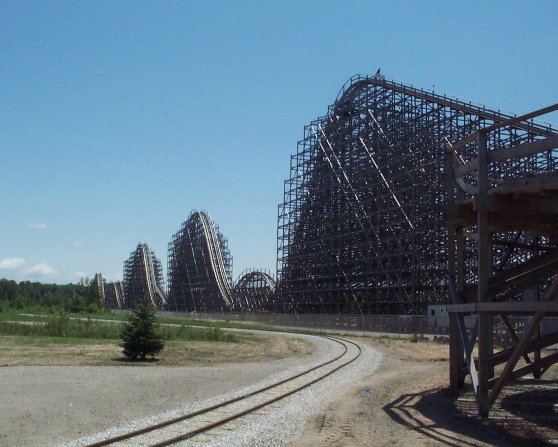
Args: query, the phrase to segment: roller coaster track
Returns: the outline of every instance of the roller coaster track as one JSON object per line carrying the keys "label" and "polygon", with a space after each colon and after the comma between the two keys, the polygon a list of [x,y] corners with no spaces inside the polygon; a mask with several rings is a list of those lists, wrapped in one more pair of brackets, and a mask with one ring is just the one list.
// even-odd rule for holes
{"label": "roller coaster track", "polygon": [[343,349],[342,353],[324,362],[272,384],[211,406],[120,435],[91,444],[86,447],[98,447],[110,445],[138,445],[156,447],[169,446],[211,431],[219,430],[221,426],[226,429],[226,424],[232,421],[236,421],[302,390],[326,378],[357,360],[361,354],[361,349],[359,345],[351,341],[332,337],[324,337],[341,345]]}
{"label": "roller coaster track", "polygon": [[[555,133],[551,128],[524,117],[522,119],[443,95],[387,80],[379,74],[374,76],[355,76],[344,85],[326,114],[314,120],[304,128],[304,138],[297,144],[297,153],[291,157],[291,174],[284,187],[283,202],[279,207],[277,276],[280,280],[274,300],[279,310],[290,311],[292,306],[300,312],[353,313],[424,313],[428,304],[444,302],[448,295],[447,269],[446,202],[445,152],[456,142],[477,131],[494,126],[499,126],[491,135],[488,149],[498,151],[510,146],[527,145]],[[515,177],[527,177],[554,171],[557,153],[547,150],[540,153],[525,154],[521,161],[491,167],[490,181],[503,182]],[[477,258],[471,249],[466,254],[466,281],[474,282]],[[470,186],[464,193],[472,195],[477,186],[473,171],[455,179],[461,187]],[[528,236],[520,236],[522,247],[514,250],[511,263],[530,256]],[[468,143],[454,161],[462,164],[471,157],[472,146]],[[494,248],[493,257],[503,264],[506,257],[504,243]],[[497,239],[515,246],[515,235],[504,232]],[[464,167],[454,166],[463,172]]]}
{"label": "roller coaster track", "polygon": [[266,271],[252,269],[254,270],[245,270],[238,278],[234,285],[233,291],[234,303],[238,309],[252,311],[263,310],[273,298],[277,287],[276,282],[272,276]]}
{"label": "roller coaster track", "polygon": [[146,279],[149,295],[153,303],[153,305],[157,307],[154,297],[157,295],[162,302],[165,305],[167,301],[165,292],[161,288],[157,282],[156,279],[155,271],[151,254],[146,244],[142,244],[142,253],[146,274]]}
{"label": "roller coaster track", "polygon": [[165,292],[157,281],[157,274],[153,258],[154,254],[150,250],[147,244],[138,244],[137,249],[131,254],[130,258],[125,264],[124,282],[125,286],[125,300],[131,305],[144,299],[146,293],[153,306],[157,309],[167,304],[167,298]]}
{"label": "roller coaster track", "polygon": [[264,286],[268,287],[271,293],[274,293],[276,288],[276,281],[268,273],[257,270],[253,270],[255,271],[250,271],[244,274],[241,274],[235,285],[235,288],[241,288],[249,285],[250,281],[255,278],[261,280]]}
{"label": "roller coaster track", "polygon": [[[484,119],[493,121],[496,123],[501,123],[515,118],[514,116],[488,109],[483,106],[474,105],[445,95],[440,95],[429,91],[393,81],[387,79],[382,76],[373,76],[355,75],[349,79],[341,89],[338,95],[335,103],[349,103],[368,85],[373,85],[392,90],[399,93],[411,95],[417,98],[437,104],[440,106],[449,107],[467,114],[476,115]],[[546,126],[532,121],[514,122],[514,126],[520,129],[541,134],[547,134],[550,129]]]}
{"label": "roller coaster track", "polygon": [[215,227],[215,226],[205,211],[201,211],[197,213],[202,225],[210,259],[211,268],[221,295],[227,306],[231,307],[233,303],[232,294],[232,288],[228,278],[220,243]]}

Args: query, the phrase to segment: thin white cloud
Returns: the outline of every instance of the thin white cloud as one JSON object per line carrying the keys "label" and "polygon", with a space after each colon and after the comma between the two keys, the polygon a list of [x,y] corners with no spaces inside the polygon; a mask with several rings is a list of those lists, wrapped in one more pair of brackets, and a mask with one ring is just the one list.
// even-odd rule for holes
{"label": "thin white cloud", "polygon": [[24,265],[25,262],[24,259],[18,258],[6,258],[1,260],[0,261],[0,270],[14,270],[19,268]]}
{"label": "thin white cloud", "polygon": [[47,228],[47,224],[44,222],[28,222],[27,224],[26,222],[26,227],[31,229],[40,230],[44,230]]}
{"label": "thin white cloud", "polygon": [[74,241],[73,244],[74,247],[78,248],[82,248],[86,246],[86,244],[84,242],[80,241]]}
{"label": "thin white cloud", "polygon": [[26,273],[31,276],[53,276],[57,273],[56,270],[45,263],[40,263],[29,268]]}
{"label": "thin white cloud", "polygon": [[73,274],[74,277],[79,279],[87,277],[87,274],[84,272],[80,271]]}

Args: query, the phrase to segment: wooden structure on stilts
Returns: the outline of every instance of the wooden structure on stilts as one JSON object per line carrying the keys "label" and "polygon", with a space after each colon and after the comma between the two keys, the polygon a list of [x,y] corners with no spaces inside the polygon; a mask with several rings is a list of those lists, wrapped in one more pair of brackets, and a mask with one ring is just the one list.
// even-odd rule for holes
{"label": "wooden structure on stilts", "polygon": [[[479,415],[486,416],[505,385],[511,381],[532,374],[536,380],[553,364],[558,362],[558,353],[544,349],[558,342],[558,325],[543,324],[545,317],[558,313],[558,134],[552,131],[542,134],[530,127],[533,118],[558,110],[556,105],[480,129],[448,149],[446,157],[448,245],[450,303],[447,307],[450,317],[450,388],[456,397],[463,386],[466,375],[470,375],[478,405]],[[495,347],[495,334],[503,327],[512,343],[507,347]],[[466,316],[472,317],[466,325]]]}

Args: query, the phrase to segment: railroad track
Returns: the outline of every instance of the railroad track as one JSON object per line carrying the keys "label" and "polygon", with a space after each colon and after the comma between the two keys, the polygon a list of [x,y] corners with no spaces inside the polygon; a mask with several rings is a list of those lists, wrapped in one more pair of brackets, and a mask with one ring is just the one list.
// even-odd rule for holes
{"label": "railroad track", "polygon": [[343,352],[334,358],[318,365],[270,385],[220,403],[136,430],[103,440],[86,446],[87,447],[116,446],[143,446],[158,447],[174,445],[202,434],[214,432],[220,428],[224,428],[233,421],[237,421],[288,396],[292,395],[324,379],[344,367],[355,361],[361,355],[361,348],[354,342],[334,337],[323,337],[338,343],[343,346]]}

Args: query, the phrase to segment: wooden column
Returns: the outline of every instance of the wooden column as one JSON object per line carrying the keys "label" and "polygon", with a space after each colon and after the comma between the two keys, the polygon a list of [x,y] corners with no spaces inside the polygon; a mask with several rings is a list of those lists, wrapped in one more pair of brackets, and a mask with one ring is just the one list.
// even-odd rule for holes
{"label": "wooden column", "polygon": [[[447,197],[446,202],[448,213],[448,272],[451,280],[455,280],[459,269],[458,258],[458,239],[456,227],[453,221],[452,216],[456,208],[456,189],[455,172],[453,164],[454,153],[450,150],[446,154],[445,162],[446,182]],[[450,392],[453,398],[457,398],[464,382],[464,376],[463,372],[464,362],[464,350],[459,328],[458,323],[457,314],[453,313],[449,313],[450,357],[449,380],[450,378]],[[448,302],[455,304],[451,296],[448,283]]]}
{"label": "wooden column", "polygon": [[[478,186],[479,190],[476,201],[477,211],[477,221],[479,238],[478,243],[478,285],[477,302],[483,302],[488,301],[488,282],[492,271],[491,252],[491,235],[488,225],[488,209],[487,205],[488,183],[487,134],[480,130],[478,138],[478,158],[479,162],[478,175]],[[488,416],[489,404],[488,398],[489,394],[488,382],[491,376],[491,368],[488,361],[492,353],[492,341],[493,337],[492,316],[486,312],[479,312],[478,355],[478,389],[477,396],[480,416]]]}

